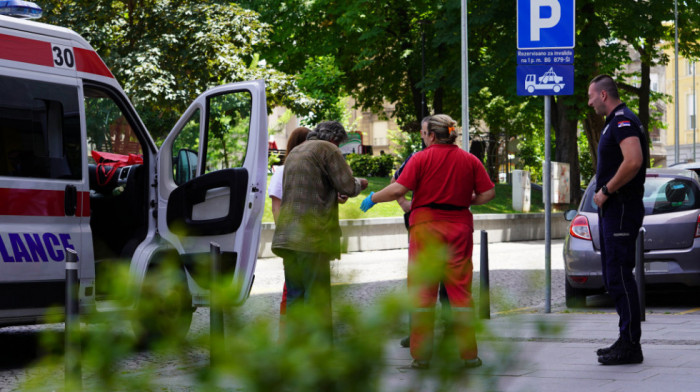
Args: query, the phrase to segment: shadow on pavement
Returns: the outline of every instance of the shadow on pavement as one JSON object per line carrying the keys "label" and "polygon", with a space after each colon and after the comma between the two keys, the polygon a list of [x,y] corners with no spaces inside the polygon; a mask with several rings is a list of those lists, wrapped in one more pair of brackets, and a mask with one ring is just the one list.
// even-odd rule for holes
{"label": "shadow on pavement", "polygon": [[[673,286],[669,287],[656,287],[647,289],[646,294],[646,310],[656,312],[669,312],[671,313],[684,312],[700,307],[700,288],[689,288]],[[580,310],[593,309],[614,308],[614,304],[610,297],[606,294],[587,296],[587,307],[579,308]]]}

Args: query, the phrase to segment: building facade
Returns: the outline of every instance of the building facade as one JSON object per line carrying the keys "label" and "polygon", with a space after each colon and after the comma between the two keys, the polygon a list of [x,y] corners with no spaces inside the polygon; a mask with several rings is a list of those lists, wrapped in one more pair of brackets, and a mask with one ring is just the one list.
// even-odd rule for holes
{"label": "building facade", "polygon": [[667,166],[679,163],[698,161],[700,150],[700,134],[697,121],[698,106],[697,97],[700,93],[700,78],[696,73],[697,63],[679,56],[678,61],[678,152],[678,159],[676,159],[676,142],[675,85],[676,81],[675,74],[675,57],[672,50],[668,50],[667,54],[670,59],[669,63],[665,68],[665,93],[673,97],[671,102],[666,105],[665,120],[667,127],[662,138],[666,148]]}

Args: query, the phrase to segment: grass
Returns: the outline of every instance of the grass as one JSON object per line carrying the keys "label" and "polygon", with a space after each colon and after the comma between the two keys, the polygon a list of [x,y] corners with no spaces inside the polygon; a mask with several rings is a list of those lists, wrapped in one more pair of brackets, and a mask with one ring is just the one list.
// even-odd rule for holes
{"label": "grass", "polygon": [[[404,214],[397,202],[385,203],[381,203],[376,205],[365,214],[359,208],[362,201],[371,192],[379,191],[390,183],[390,177],[370,177],[368,188],[356,197],[349,199],[344,205],[340,205],[339,214],[340,219],[355,219],[385,217],[399,217]],[[490,202],[484,205],[474,206],[471,209],[474,214],[494,213],[501,214],[519,212],[512,209],[512,188],[510,184],[496,184],[496,197]],[[531,192],[531,212],[543,212],[542,192],[533,190]],[[270,198],[266,197],[265,208],[263,218],[263,222],[273,222],[273,219],[270,207]],[[271,176],[268,176],[268,186],[269,182]]]}

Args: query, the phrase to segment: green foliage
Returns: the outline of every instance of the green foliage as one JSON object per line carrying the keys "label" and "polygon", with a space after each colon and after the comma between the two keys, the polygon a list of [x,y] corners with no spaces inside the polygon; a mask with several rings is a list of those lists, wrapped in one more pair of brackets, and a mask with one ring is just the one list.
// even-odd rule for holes
{"label": "green foliage", "polygon": [[[339,81],[336,85],[355,98],[360,107],[381,114],[386,101],[397,104],[395,115],[400,125],[418,120],[421,114],[420,97],[423,91],[435,111],[447,112],[459,118],[460,37],[459,0],[428,1],[402,0],[384,4],[359,0],[340,2],[329,0],[308,1],[296,0],[281,2],[274,0],[241,1],[242,5],[260,13],[262,20],[274,25],[271,44],[263,50],[265,57],[280,70],[291,73],[307,72],[309,65],[322,58],[335,64],[328,67],[330,77]],[[422,33],[425,37],[426,78],[421,80],[421,57]],[[315,83],[313,90],[325,91],[325,83]]]}
{"label": "green foliage", "polygon": [[[207,256],[196,260],[190,271],[195,280],[211,290],[212,309],[222,314],[225,321],[224,330],[210,335],[208,328],[185,337],[178,326],[179,321],[169,317],[168,311],[181,301],[170,289],[180,284],[183,271],[176,258],[164,260],[165,264],[140,290],[135,286],[126,263],[117,263],[97,279],[107,285],[103,291],[109,298],[114,298],[124,311],[94,312],[81,315],[82,326],[79,335],[81,345],[83,389],[93,391],[151,391],[168,389],[169,377],[176,375],[178,380],[198,391],[206,391],[232,388],[250,391],[384,391],[387,371],[392,372],[393,356],[387,349],[389,340],[405,332],[404,316],[415,307],[416,296],[402,292],[383,295],[369,305],[348,302],[344,290],[351,290],[353,285],[334,286],[334,340],[331,346],[324,338],[324,319],[314,306],[290,307],[282,337],[277,336],[275,319],[266,314],[247,315],[233,303],[240,290],[227,279],[211,280],[208,275],[210,269]],[[462,390],[475,381],[459,365],[456,339],[450,328],[438,331],[431,369],[418,373],[410,384],[392,390],[407,391],[434,389],[444,391]],[[44,391],[49,384],[56,391],[76,390],[76,383],[63,388],[63,335],[52,328],[42,334],[42,351],[50,354],[42,358],[20,389],[24,391]],[[487,384],[491,374],[503,374],[516,365],[517,347],[500,338],[477,318],[470,321],[483,343],[492,346],[492,352],[479,372]],[[444,267],[428,255],[446,255],[445,245],[432,244],[421,259],[431,260],[421,265],[420,275],[427,285],[443,278]],[[144,346],[139,329],[140,320],[164,317],[171,325],[162,322],[162,333],[149,336],[147,348],[157,361],[139,361]],[[135,369],[126,360],[149,363]],[[551,333],[551,328],[542,327],[540,333]],[[131,311],[126,310],[135,302],[140,304]],[[125,322],[136,326],[134,334]],[[351,277],[340,277],[350,283]],[[518,328],[517,319],[512,326]]]}
{"label": "green foliage", "polygon": [[589,149],[588,140],[583,134],[578,139],[579,160],[581,177],[583,186],[587,186],[589,181],[595,175],[596,169],[593,165],[592,156],[588,153]]}
{"label": "green foliage", "polygon": [[387,154],[376,156],[361,154],[347,154],[346,160],[356,177],[386,177],[390,176],[394,168],[394,156]]}
{"label": "green foliage", "polygon": [[164,0],[147,1],[143,0],[120,1],[114,0],[78,0],[70,1],[55,0],[42,3],[45,22],[73,29],[88,40],[122,84],[155,139],[160,139],[169,131],[185,108],[197,95],[214,86],[232,82],[256,79],[266,80],[268,104],[283,105],[300,114],[307,114],[318,102],[300,92],[295,77],[279,72],[260,59],[256,52],[269,44],[270,25],[260,22],[258,14],[233,3],[210,0],[188,0],[175,2]]}
{"label": "green foliage", "polygon": [[304,68],[299,75],[298,84],[299,88],[319,103],[304,121],[309,124],[315,124],[321,121],[336,121],[343,122],[345,107],[343,96],[342,79],[345,73],[337,67],[333,56],[319,56],[311,58],[306,64]]}
{"label": "green foliage", "polygon": [[278,165],[281,160],[280,155],[278,152],[272,152],[268,157],[268,168],[269,168],[275,165]]}
{"label": "green foliage", "polygon": [[423,145],[423,143],[419,132],[409,132],[393,131],[389,130],[389,138],[391,142],[395,147],[393,149],[397,156],[397,161],[403,162],[412,154],[421,150]]}

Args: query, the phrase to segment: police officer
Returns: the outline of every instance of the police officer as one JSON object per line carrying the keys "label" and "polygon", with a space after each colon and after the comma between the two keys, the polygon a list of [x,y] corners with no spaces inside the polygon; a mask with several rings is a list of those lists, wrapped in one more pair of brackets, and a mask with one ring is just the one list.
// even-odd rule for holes
{"label": "police officer", "polygon": [[611,346],[597,350],[599,363],[606,365],[641,363],[643,358],[640,342],[641,332],[641,315],[636,283],[632,271],[635,264],[635,241],[644,217],[643,192],[648,156],[648,144],[640,120],[620,99],[616,83],[609,75],[599,75],[590,82],[588,90],[588,103],[598,115],[606,115],[606,122],[599,141],[596,177],[597,190],[593,200],[599,208],[599,229],[601,248],[603,277],[608,292],[614,301],[619,318],[619,339]]}

